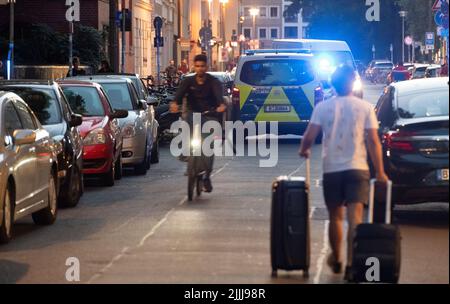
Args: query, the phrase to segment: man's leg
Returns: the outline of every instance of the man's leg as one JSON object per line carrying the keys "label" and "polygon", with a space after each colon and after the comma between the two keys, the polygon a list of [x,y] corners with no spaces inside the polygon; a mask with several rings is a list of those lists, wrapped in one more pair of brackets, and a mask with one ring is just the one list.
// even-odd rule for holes
{"label": "man's leg", "polygon": [[330,220],[329,229],[329,238],[333,256],[334,261],[338,262],[342,261],[341,251],[343,239],[344,222],[344,218],[345,208],[342,206],[335,207],[329,208],[329,216]]}
{"label": "man's leg", "polygon": [[348,229],[347,236],[347,267],[351,267],[352,263],[353,249],[353,240],[357,226],[362,223],[363,219],[364,205],[363,203],[353,203],[348,205],[347,210]]}

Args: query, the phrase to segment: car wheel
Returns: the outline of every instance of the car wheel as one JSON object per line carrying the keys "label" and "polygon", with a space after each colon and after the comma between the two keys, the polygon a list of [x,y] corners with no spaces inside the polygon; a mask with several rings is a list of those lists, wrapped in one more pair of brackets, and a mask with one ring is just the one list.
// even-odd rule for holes
{"label": "car wheel", "polygon": [[122,158],[120,154],[119,157],[116,161],[115,167],[116,165],[115,172],[115,179],[118,180],[122,179],[123,175],[123,167]]}
{"label": "car wheel", "polygon": [[2,223],[0,226],[0,244],[4,244],[9,242],[12,238],[12,233],[13,221],[14,217],[13,206],[14,201],[11,195],[11,187],[8,185],[5,192],[3,202],[4,200],[3,209],[3,216]]}
{"label": "car wheel", "polygon": [[147,149],[147,145],[146,143],[145,150],[145,156],[143,161],[139,164],[134,166],[135,173],[138,175],[146,175],[147,171],[150,167],[150,156]]}
{"label": "car wheel", "polygon": [[159,141],[157,138],[153,146],[151,153],[151,159],[150,163],[155,164],[155,163],[159,163]]}
{"label": "car wheel", "polygon": [[115,182],[116,171],[116,167],[115,163],[111,163],[111,167],[109,171],[103,175],[102,180],[104,186],[110,187],[114,186]]}
{"label": "car wheel", "polygon": [[77,166],[75,166],[71,176],[69,190],[67,194],[63,196],[63,198],[61,202],[61,206],[66,207],[74,207],[78,204],[82,194],[83,181],[82,180],[82,174]]}
{"label": "car wheel", "polygon": [[49,181],[48,194],[48,206],[45,208],[32,214],[32,217],[35,224],[40,225],[50,225],[54,223],[56,219],[57,213],[57,202],[56,185],[56,181],[54,175],[50,175]]}

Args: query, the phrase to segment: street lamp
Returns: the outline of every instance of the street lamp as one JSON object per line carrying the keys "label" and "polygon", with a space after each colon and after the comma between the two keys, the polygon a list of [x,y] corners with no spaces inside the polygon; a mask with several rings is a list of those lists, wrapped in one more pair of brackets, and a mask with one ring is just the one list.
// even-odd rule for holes
{"label": "street lamp", "polygon": [[256,16],[259,15],[259,9],[257,8],[251,8],[249,11],[249,12],[253,19],[253,28],[254,32],[253,37],[256,41],[257,36],[256,33]]}
{"label": "street lamp", "polygon": [[402,19],[402,62],[406,61],[405,60],[405,25],[405,19],[407,15],[407,11],[399,11],[399,14]]}
{"label": "street lamp", "polygon": [[[225,47],[226,36],[225,33],[225,6],[228,2],[230,0],[219,0],[219,1],[221,4],[221,31],[222,45],[222,49],[226,48]],[[225,70],[225,63],[223,60],[223,70]]]}
{"label": "street lamp", "polygon": [[13,79],[14,77],[14,5],[16,1],[17,0],[9,0],[6,2],[10,4],[10,30],[9,49],[7,63],[7,79]]}

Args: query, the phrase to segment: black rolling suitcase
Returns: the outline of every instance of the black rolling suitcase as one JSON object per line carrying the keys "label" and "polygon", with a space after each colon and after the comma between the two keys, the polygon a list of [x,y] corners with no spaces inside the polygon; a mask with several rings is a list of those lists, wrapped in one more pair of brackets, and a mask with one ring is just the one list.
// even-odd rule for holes
{"label": "black rolling suitcase", "polygon": [[310,166],[309,160],[306,160],[307,177],[292,177],[282,176],[277,178],[272,185],[272,202],[271,225],[271,250],[272,276],[277,276],[277,269],[288,270],[303,270],[304,277],[309,277],[310,252],[309,202]]}
{"label": "black rolling suitcase", "polygon": [[390,180],[387,186],[385,223],[373,223],[375,187],[375,178],[370,183],[370,193],[368,219],[368,223],[362,224],[357,226],[355,236],[353,242],[353,255],[351,279],[350,281],[355,282],[390,283],[397,283],[399,279],[401,260],[401,237],[399,227],[391,224],[391,203],[392,183]]}

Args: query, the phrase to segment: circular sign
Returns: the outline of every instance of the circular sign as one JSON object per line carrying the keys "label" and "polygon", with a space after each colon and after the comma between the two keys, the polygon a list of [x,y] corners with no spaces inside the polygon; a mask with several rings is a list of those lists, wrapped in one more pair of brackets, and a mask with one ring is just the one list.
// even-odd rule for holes
{"label": "circular sign", "polygon": [[411,36],[406,36],[404,41],[406,45],[411,45],[413,44],[413,40]]}

